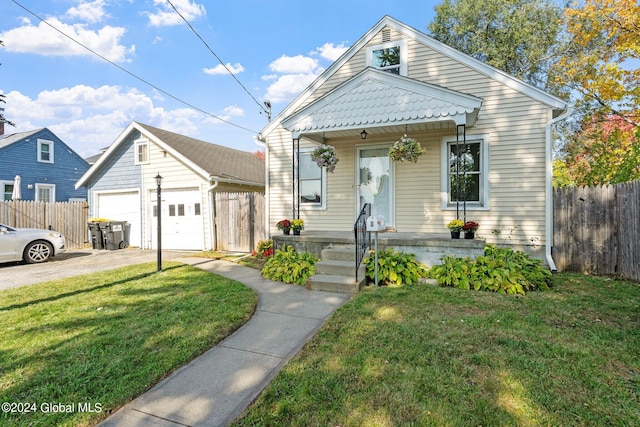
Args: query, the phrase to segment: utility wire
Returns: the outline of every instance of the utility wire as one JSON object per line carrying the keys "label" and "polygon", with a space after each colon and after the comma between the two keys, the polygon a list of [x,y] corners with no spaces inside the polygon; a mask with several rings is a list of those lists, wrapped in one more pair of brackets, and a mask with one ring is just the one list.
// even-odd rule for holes
{"label": "utility wire", "polygon": [[243,89],[253,100],[257,104],[261,111],[267,114],[270,119],[271,112],[268,108],[267,110],[240,81],[236,76],[227,66],[221,59],[212,49],[208,44],[200,35],[197,31],[180,12],[174,5],[170,0],[166,0],[173,9],[182,19],[188,26],[191,30],[202,42],[210,52],[236,81]]}
{"label": "utility wire", "polygon": [[10,0],[21,8],[65,37],[112,65],[136,79],[175,100],[193,109],[213,118],[240,129],[256,134],[258,132],[240,125],[234,123],[208,112],[194,105],[175,96],[152,83],[138,76],[100,54],[62,31],[21,4],[16,0]]}

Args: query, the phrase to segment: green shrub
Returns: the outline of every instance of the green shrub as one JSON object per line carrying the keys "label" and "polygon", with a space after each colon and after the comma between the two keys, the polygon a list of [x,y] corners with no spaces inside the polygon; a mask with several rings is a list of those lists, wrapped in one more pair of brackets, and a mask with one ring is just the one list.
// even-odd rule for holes
{"label": "green shrub", "polygon": [[305,252],[297,253],[293,247],[285,246],[282,250],[278,249],[272,257],[268,259],[261,271],[262,276],[271,280],[300,285],[304,285],[309,277],[314,275],[316,270],[315,265],[318,259],[315,255]]}
{"label": "green shrub", "polygon": [[483,257],[479,256],[475,261],[468,258],[457,258],[449,256],[442,257],[442,263],[431,268],[429,276],[437,281],[438,285],[456,287],[462,289],[487,290],[502,293],[523,295],[526,291],[537,290],[548,290],[551,279],[551,273],[543,266],[541,261],[533,258],[520,251],[515,251],[509,248],[499,248],[494,245],[486,245]]}
{"label": "green shrub", "polygon": [[[428,271],[427,267],[416,260],[414,254],[400,252],[396,252],[392,249],[378,251],[378,277],[380,285],[412,285],[417,283],[420,278],[427,276]],[[363,261],[366,265],[366,273],[368,278],[375,283],[375,251],[370,251],[369,257]]]}

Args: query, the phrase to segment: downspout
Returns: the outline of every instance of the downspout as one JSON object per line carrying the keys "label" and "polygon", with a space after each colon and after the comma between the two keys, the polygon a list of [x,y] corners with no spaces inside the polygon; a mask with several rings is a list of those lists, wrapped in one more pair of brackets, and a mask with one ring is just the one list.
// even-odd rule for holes
{"label": "downspout", "polygon": [[255,138],[257,144],[265,148],[265,204],[264,208],[265,228],[265,239],[271,239],[270,230],[270,199],[269,194],[270,190],[269,179],[269,160],[270,156],[269,145],[264,138],[262,134],[258,134]]}
{"label": "downspout", "polygon": [[208,193],[210,212],[210,241],[212,244],[212,250],[217,250],[217,243],[216,222],[216,213],[215,198],[213,194],[213,190],[219,185],[219,181],[211,176],[210,175],[209,180],[210,186],[209,184]]}
{"label": "downspout", "polygon": [[266,197],[265,210],[265,229],[266,239],[271,239],[270,230],[270,181],[269,176],[270,154],[269,145],[264,140],[265,154],[265,193]]}
{"label": "downspout", "polygon": [[547,263],[551,271],[558,271],[552,256],[551,251],[553,240],[553,189],[552,185],[553,173],[552,148],[551,129],[554,124],[569,117],[573,112],[573,107],[569,107],[564,113],[557,117],[552,119],[547,123],[545,128],[546,150],[546,213],[545,217],[546,227],[546,231],[545,254]]}

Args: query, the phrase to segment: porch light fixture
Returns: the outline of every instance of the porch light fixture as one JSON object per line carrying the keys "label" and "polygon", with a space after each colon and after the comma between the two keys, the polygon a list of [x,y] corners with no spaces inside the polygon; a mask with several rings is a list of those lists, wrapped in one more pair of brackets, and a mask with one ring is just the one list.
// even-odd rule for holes
{"label": "porch light fixture", "polygon": [[159,173],[155,178],[157,186],[157,270],[159,273],[162,269],[161,238],[162,227],[161,220],[161,188],[162,178]]}
{"label": "porch light fixture", "polygon": [[361,139],[364,140],[367,138],[367,134],[366,130],[364,130],[359,134],[361,135]]}

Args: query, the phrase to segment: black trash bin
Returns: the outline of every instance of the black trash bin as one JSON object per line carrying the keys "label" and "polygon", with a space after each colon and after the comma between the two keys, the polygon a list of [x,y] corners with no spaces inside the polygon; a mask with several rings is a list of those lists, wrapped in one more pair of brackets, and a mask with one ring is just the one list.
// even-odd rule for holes
{"label": "black trash bin", "polygon": [[88,227],[90,235],[90,239],[92,244],[92,249],[104,249],[104,239],[98,222],[89,222]]}
{"label": "black trash bin", "polygon": [[103,222],[98,225],[103,235],[104,249],[111,250],[123,249],[129,246],[125,238],[126,225],[127,221],[112,221],[108,222]]}

